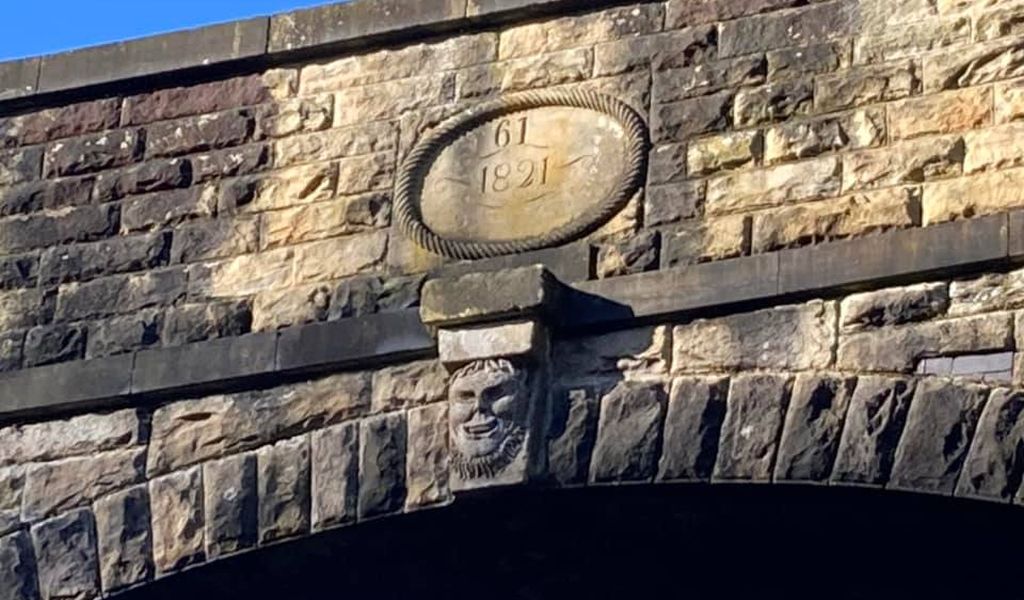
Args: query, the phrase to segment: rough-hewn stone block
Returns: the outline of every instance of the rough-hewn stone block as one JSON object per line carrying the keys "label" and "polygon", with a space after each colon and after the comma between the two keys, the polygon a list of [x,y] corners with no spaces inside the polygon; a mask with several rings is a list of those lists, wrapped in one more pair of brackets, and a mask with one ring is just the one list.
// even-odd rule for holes
{"label": "rough-hewn stone block", "polygon": [[274,153],[275,165],[281,167],[306,163],[326,161],[342,158],[385,151],[398,147],[397,132],[392,123],[384,122],[363,123],[331,130],[287,137],[274,143]]}
{"label": "rough-hewn stone block", "polygon": [[907,413],[915,389],[913,380],[871,376],[863,376],[858,379],[848,410],[830,481],[836,484],[869,485],[881,486],[888,481],[898,443],[903,431]]}
{"label": "rough-hewn stone block", "polygon": [[954,16],[947,18],[934,18],[912,22],[904,23],[897,27],[886,28],[880,33],[871,32],[856,38],[854,42],[854,61],[858,63],[877,63],[919,56],[944,47],[963,44],[971,39],[971,20],[964,16]]}
{"label": "rough-hewn stone block", "polygon": [[270,77],[271,73],[264,75],[256,74],[232,78],[185,87],[168,88],[132,96],[125,99],[124,116],[124,124],[133,125],[210,113],[264,103],[271,99],[275,93]]}
{"label": "rough-hewn stone block", "polygon": [[449,476],[448,404],[436,404],[414,409],[408,411],[408,447],[406,484],[407,489],[406,508],[413,510],[450,501]]}
{"label": "rough-hewn stone block", "polygon": [[722,426],[717,458],[713,475],[715,480],[724,481],[745,480],[766,482],[771,480],[780,435],[793,381],[783,376],[759,374],[736,376],[731,381],[726,413]]}
{"label": "rough-hewn stone block", "polygon": [[22,508],[23,519],[27,522],[33,522],[86,504],[109,493],[141,482],[145,476],[145,449],[141,448],[123,449],[86,457],[78,457],[34,465],[26,471]]}
{"label": "rough-hewn stone block", "polygon": [[257,456],[253,453],[238,455],[203,464],[205,533],[206,553],[211,560],[253,547],[257,544],[259,499],[257,491]]}
{"label": "rough-hewn stone block", "polygon": [[162,232],[153,234],[127,237],[120,237],[89,244],[80,244],[51,248],[43,252],[40,264],[40,280],[46,284],[57,284],[90,279],[100,275],[110,275],[156,268],[167,264],[171,240],[171,232]]}
{"label": "rough-hewn stone block", "polygon": [[0,538],[0,561],[5,567],[0,572],[0,587],[13,600],[35,600],[39,598],[39,586],[37,581],[36,562],[28,532],[20,531]]}
{"label": "rough-hewn stone block", "polygon": [[710,59],[715,57],[717,48],[717,30],[710,26],[702,26],[661,34],[637,37],[628,37],[621,40],[599,44],[595,48],[595,76],[615,75],[650,68],[656,72],[706,63]]}
{"label": "rough-hewn stone block", "polygon": [[80,509],[41,523],[32,528],[32,532],[41,596],[46,600],[59,600],[65,598],[98,598],[101,592],[100,572],[96,544],[97,540],[94,516],[89,509]]}
{"label": "rough-hewn stone block", "polygon": [[770,12],[803,4],[803,0],[708,0],[697,2],[690,0],[671,0],[667,3],[666,14],[666,27],[670,28],[683,27],[698,23],[706,23],[731,20],[736,18]]}
{"label": "rough-hewn stone block", "polygon": [[79,359],[85,357],[86,345],[86,327],[82,325],[59,324],[36,327],[30,330],[26,335],[23,351],[23,363],[25,368]]}
{"label": "rough-hewn stone block", "polygon": [[554,371],[567,379],[620,373],[628,379],[667,374],[670,357],[670,331],[665,327],[635,329],[566,341],[556,341],[552,353],[555,365]]}
{"label": "rough-hewn stone block", "polygon": [[653,109],[652,124],[652,137],[656,143],[664,143],[685,141],[691,137],[701,134],[725,130],[731,123],[731,114],[734,95],[731,91],[658,106]]}
{"label": "rough-hewn stone block", "polygon": [[[653,77],[653,94],[656,102],[663,104],[714,94],[728,90],[763,83],[766,77],[766,63],[762,56],[754,56],[715,61],[655,73]],[[687,106],[700,108],[706,105],[699,103],[692,103]]]}
{"label": "rough-hewn stone block", "polygon": [[366,418],[360,422],[360,439],[358,511],[360,519],[388,514],[403,509],[406,496],[406,476],[407,430],[406,416],[400,412]]}
{"label": "rough-hewn stone block", "polygon": [[1021,417],[1024,412],[1024,397],[1018,392],[997,389],[992,392],[979,420],[970,450],[965,461],[956,489],[956,495],[1007,502],[1018,495],[1024,470],[1020,449],[1024,441],[1024,422]]}
{"label": "rough-hewn stone block", "polygon": [[311,436],[311,488],[312,498],[311,517],[312,529],[316,531],[355,521],[357,512],[359,477],[358,471],[359,451],[359,423],[350,422],[313,432]]}
{"label": "rough-hewn stone block", "polygon": [[125,196],[188,186],[192,179],[192,163],[185,159],[175,158],[168,160],[149,161],[118,171],[101,173],[96,178],[95,199],[102,202],[119,199]]}
{"label": "rough-hewn stone block", "polygon": [[793,117],[810,113],[812,109],[814,91],[812,82],[808,80],[791,81],[774,83],[758,88],[740,90],[736,95],[734,121],[737,127],[746,127],[785,120]]}
{"label": "rough-hewn stone block", "polygon": [[963,167],[965,145],[962,138],[954,136],[929,138],[911,141],[879,149],[866,150],[845,155],[843,162],[843,187],[844,191],[866,189],[911,183],[917,183],[932,179],[961,174]]}
{"label": "rough-hewn stone block", "polygon": [[706,481],[711,478],[717,456],[720,430],[726,413],[726,402],[729,382],[727,378],[715,376],[703,378],[680,378],[673,381],[669,398],[664,430],[663,445],[657,479],[661,481]]}
{"label": "rough-hewn stone block", "polygon": [[818,77],[815,82],[815,109],[822,112],[840,110],[879,102],[897,100],[907,97],[919,92],[921,87],[917,66],[912,62],[898,62],[894,63],[858,67],[844,71]]}
{"label": "rough-hewn stone block", "polygon": [[660,30],[663,18],[663,8],[658,5],[641,5],[616,8],[575,17],[568,17],[509,28],[501,34],[499,42],[500,58],[529,56],[568,48],[589,46],[595,43],[640,35]]}
{"label": "rough-hewn stone block", "polygon": [[43,157],[43,151],[41,147],[4,151],[0,151],[0,186],[11,186],[39,179]]}
{"label": "rough-hewn stone block", "polygon": [[600,408],[600,399],[613,384],[613,380],[594,384],[582,384],[578,386],[559,386],[550,396],[552,403],[551,409],[552,413],[547,450],[549,478],[563,486],[584,484],[588,481],[592,454],[596,439]]}
{"label": "rough-hewn stone block", "polygon": [[91,241],[107,237],[117,232],[120,215],[120,207],[113,203],[103,205],[79,206],[47,214],[37,214],[0,220],[0,247],[11,253],[37,248],[54,246],[65,243]]}
{"label": "rough-hewn stone block", "polygon": [[109,593],[149,581],[153,577],[152,544],[150,527],[151,516],[148,489],[144,484],[100,499],[94,505],[97,533],[100,572],[104,592]]}
{"label": "rough-hewn stone block", "polygon": [[810,374],[801,374],[796,377],[790,401],[786,411],[785,423],[779,444],[773,477],[778,481],[825,482],[831,473],[838,449],[850,399],[854,391],[855,379],[841,376]]}
{"label": "rough-hewn stone block", "polygon": [[850,51],[848,43],[838,42],[834,43],[823,43],[771,51],[767,53],[768,69],[768,78],[773,81],[777,81],[797,78],[826,73],[834,71],[850,62]]}
{"label": "rough-hewn stone block", "polygon": [[123,166],[139,160],[142,156],[143,136],[139,130],[126,129],[65,140],[51,144],[47,150],[43,170],[47,177],[75,175]]}
{"label": "rough-hewn stone block", "polygon": [[664,383],[621,383],[602,398],[596,441],[590,468],[590,480],[597,483],[630,482],[650,481],[655,477],[660,450],[666,399]]}
{"label": "rough-hewn stone block", "polygon": [[843,162],[834,157],[822,157],[814,160],[768,168],[730,173],[711,179],[708,184],[706,203],[708,214],[721,214],[765,208],[783,204],[824,198],[839,195]]}
{"label": "rough-hewn stone block", "polygon": [[968,89],[901,101],[888,106],[888,111],[890,127],[889,134],[892,140],[906,139],[933,134],[942,134],[978,128],[991,124],[993,119],[993,109],[992,90],[988,88],[970,88]]}
{"label": "rough-hewn stone block", "polygon": [[87,177],[36,182],[0,190],[0,216],[7,216],[35,212],[46,209],[57,209],[68,207],[81,206],[92,203],[93,180]]}
{"label": "rough-hewn stone block", "polygon": [[834,117],[789,123],[783,123],[770,128],[766,131],[764,141],[764,162],[770,164],[803,158],[813,157],[826,152],[874,147],[880,145],[886,138],[886,118],[884,110],[869,108]]}
{"label": "rough-hewn stone block", "polygon": [[750,250],[750,219],[743,215],[731,215],[723,217],[688,222],[665,233],[662,240],[661,263],[663,267],[674,267],[741,256]]}
{"label": "rough-hewn stone block", "polygon": [[172,304],[184,296],[186,289],[186,272],[180,269],[172,269],[147,272],[135,275],[122,275],[94,280],[90,282],[69,284],[60,288],[55,316],[58,321],[68,321],[120,313],[126,313],[155,306]]}
{"label": "rough-hewn stone block", "polygon": [[1024,144],[1019,140],[1024,133],[1024,123],[1014,123],[980,131],[968,132],[964,137],[965,148],[964,169],[965,173],[973,173],[981,171],[1010,169],[1024,165]]}
{"label": "rough-hewn stone block", "polygon": [[78,136],[116,128],[119,122],[121,103],[120,98],[107,98],[99,100],[77,103],[29,113],[0,120],[0,146],[10,145],[33,145],[68,137]]}
{"label": "rough-hewn stone block", "polygon": [[258,451],[259,541],[265,543],[302,535],[310,530],[310,457],[309,436],[303,436],[262,448]]}
{"label": "rough-hewn stone block", "polygon": [[173,190],[132,197],[124,203],[121,221],[122,229],[130,232],[151,230],[171,225],[175,225],[202,217],[209,217],[213,215],[217,205],[216,188],[212,186]]}
{"label": "rough-hewn stone block", "polygon": [[1024,207],[1024,169],[1015,169],[1010,171],[996,172],[938,182],[931,182],[923,185],[922,210],[922,223],[928,225],[967,218],[993,214]]}
{"label": "rough-hewn stone block", "polygon": [[14,425],[0,431],[5,442],[0,447],[0,465],[51,461],[76,456],[84,456],[135,445],[144,441],[144,426],[137,412],[132,409],[118,411],[103,415],[95,414],[79,416],[64,420],[56,420],[24,425]]}
{"label": "rough-hewn stone block", "polygon": [[911,322],[928,320],[942,315],[950,306],[949,284],[944,283],[928,283],[899,288],[893,288],[850,295],[843,299],[840,305],[840,324],[842,332],[847,332],[876,327],[898,325]]}
{"label": "rough-hewn stone block", "polygon": [[149,481],[149,489],[152,514],[160,517],[152,520],[153,556],[157,572],[161,574],[175,571],[205,561],[205,522],[203,510],[203,485],[201,468],[197,467]]}
{"label": "rough-hewn stone block", "polygon": [[926,77],[925,84],[925,92],[960,88],[983,84],[1002,79],[1009,79],[1024,74],[1024,43],[1019,39],[1012,38],[961,48],[951,49],[939,54],[926,57],[923,62]]}
{"label": "rough-hewn stone block", "polygon": [[[706,187],[703,182],[683,182],[667,185],[660,185],[649,187],[645,190],[643,211],[645,225],[649,227],[673,223],[696,216],[703,204]],[[681,166],[680,171],[686,170]]]}
{"label": "rough-hewn stone block", "polygon": [[689,144],[687,152],[687,161],[688,173],[692,176],[704,175],[722,170],[739,168],[751,166],[759,159],[762,146],[762,138],[759,132],[744,131],[724,134],[695,140]]}

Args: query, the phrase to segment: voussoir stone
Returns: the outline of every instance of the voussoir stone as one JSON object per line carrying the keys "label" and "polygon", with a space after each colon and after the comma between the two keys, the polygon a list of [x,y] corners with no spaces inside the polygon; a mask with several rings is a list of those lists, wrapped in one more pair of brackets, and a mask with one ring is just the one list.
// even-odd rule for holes
{"label": "voussoir stone", "polygon": [[80,509],[38,524],[32,529],[41,595],[44,600],[89,600],[100,597],[101,589],[99,564],[97,553],[95,519],[90,509]]}
{"label": "voussoir stone", "polygon": [[450,500],[449,475],[448,406],[446,402],[409,410],[408,416],[407,490],[406,506],[409,510],[443,503]]}
{"label": "voussoir stone", "polygon": [[3,536],[19,528],[21,524],[21,511],[24,483],[24,469],[20,466],[0,468],[0,536]]}
{"label": "voussoir stone", "polygon": [[310,457],[309,436],[303,436],[262,448],[258,451],[259,529],[259,541],[264,543],[286,538],[299,536],[310,531]]}
{"label": "voussoir stone", "polygon": [[153,520],[153,557],[158,573],[168,573],[205,561],[202,471],[199,466],[191,469],[151,480],[149,486],[152,513],[160,517]]}
{"label": "voussoir stone", "polygon": [[312,497],[311,518],[313,530],[319,530],[355,521],[357,513],[358,492],[359,426],[357,422],[349,422],[311,433],[311,487]]}
{"label": "voussoir stone", "polygon": [[200,400],[174,403],[157,410],[153,417],[148,469],[150,474],[156,475],[213,458],[253,449],[286,437],[342,421],[366,412],[370,404],[370,378],[367,374],[355,373],[334,376],[310,382],[261,391],[211,397]]}
{"label": "voussoir stone", "polygon": [[770,481],[777,451],[778,443],[792,386],[792,380],[786,376],[763,374],[745,374],[732,378],[730,387],[726,414],[722,425],[717,458],[713,474],[715,480],[724,481],[743,480],[763,482]]}
{"label": "voussoir stone", "polygon": [[229,457],[221,460],[203,464],[205,529],[206,551],[210,560],[256,546],[257,540],[257,511],[258,507],[257,480],[257,457],[253,452]]}
{"label": "voussoir stone", "polygon": [[0,590],[11,600],[39,600],[36,564],[31,541],[27,531],[19,531],[0,538],[0,565],[4,565],[0,572]]}
{"label": "voussoir stone", "polygon": [[915,388],[914,380],[875,376],[859,377],[850,402],[830,481],[836,484],[881,485],[888,481],[897,446],[904,428],[906,417]]}
{"label": "voussoir stone", "polygon": [[1016,496],[1020,499],[1019,490],[1024,472],[1024,457],[1021,452],[1024,447],[1024,394],[1019,391],[997,389],[992,392],[979,420],[972,444],[959,479],[956,492],[958,496],[972,497],[1007,502]]}
{"label": "voussoir stone", "polygon": [[407,429],[406,416],[400,413],[391,413],[364,419],[360,424],[359,497],[358,506],[359,518],[379,516],[397,511],[403,507],[406,495],[406,469]]}
{"label": "voussoir stone", "polygon": [[614,385],[614,381],[574,385],[560,386],[551,394],[552,404],[552,419],[549,427],[548,456],[548,473],[552,480],[563,486],[584,484],[588,481],[591,459],[597,435],[601,398]]}
{"label": "voussoir stone", "polygon": [[680,378],[673,381],[669,398],[665,422],[662,455],[659,466],[658,481],[706,481],[711,478],[717,456],[720,432],[726,413],[729,382],[728,378],[717,376],[692,378]]}
{"label": "voussoir stone", "polygon": [[810,374],[802,374],[797,376],[788,408],[775,466],[775,481],[821,482],[827,480],[832,469],[840,441],[850,399],[854,391],[855,379],[841,376]]}
{"label": "voussoir stone", "polygon": [[943,494],[952,494],[967,454],[988,393],[986,388],[977,385],[956,383],[939,379],[927,379],[920,381],[908,412],[905,430],[896,452],[889,486],[896,489]]}
{"label": "voussoir stone", "polygon": [[622,382],[602,398],[596,441],[591,464],[591,481],[598,483],[604,483],[651,480],[656,475],[665,412],[666,394],[664,385],[659,383]]}
{"label": "voussoir stone", "polygon": [[110,495],[96,502],[94,507],[97,531],[100,571],[104,592],[112,592],[150,580],[154,571],[152,556],[151,516],[148,489],[144,484]]}

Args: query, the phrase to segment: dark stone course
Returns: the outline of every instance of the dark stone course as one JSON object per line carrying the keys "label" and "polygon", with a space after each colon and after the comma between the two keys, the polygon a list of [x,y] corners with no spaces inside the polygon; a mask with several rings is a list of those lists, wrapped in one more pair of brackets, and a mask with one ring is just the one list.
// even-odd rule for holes
{"label": "dark stone course", "polygon": [[52,600],[67,598],[92,598],[99,597],[101,590],[99,563],[96,550],[97,540],[94,517],[90,509],[80,509],[40,523],[31,529],[38,569],[39,585],[43,599]]}
{"label": "dark stone course", "polygon": [[854,392],[856,379],[829,375],[799,375],[796,379],[786,415],[785,425],[779,445],[774,477],[776,481],[813,482],[823,482],[828,480],[835,461],[851,396]]}
{"label": "dark stone course", "polygon": [[731,20],[746,16],[759,14],[806,4],[807,0],[706,0],[702,1],[686,0],[670,0],[667,5],[666,20],[666,28],[686,27],[701,23],[708,23]]}
{"label": "dark stone course", "polygon": [[406,467],[407,427],[405,413],[392,413],[365,418],[360,424],[360,449],[359,472],[360,477],[358,507],[359,519],[383,515],[401,510],[404,505],[406,493],[405,473]]}
{"label": "dark stone course", "polygon": [[129,354],[95,361],[76,361],[7,373],[0,375],[0,413],[4,414],[28,411],[53,411],[65,409],[75,405],[125,396],[131,392],[132,358]]}
{"label": "dark stone course", "polygon": [[127,237],[122,236],[88,244],[80,244],[56,247],[43,251],[40,268],[40,280],[47,285],[87,280],[103,275],[111,275],[151,269],[167,265],[171,241],[171,232],[162,232],[152,234]]}
{"label": "dark stone course", "polygon": [[780,436],[792,386],[791,379],[783,376],[762,374],[736,376],[731,381],[726,414],[722,426],[717,458],[713,478],[720,481],[745,480],[760,482],[770,482]]}
{"label": "dark stone course", "polygon": [[814,86],[811,80],[798,80],[773,84],[750,90],[741,90],[737,95],[735,113],[734,117],[737,127],[746,127],[785,120],[797,115],[805,115],[811,111],[814,97]]}
{"label": "dark stone course", "polygon": [[176,346],[218,338],[239,336],[251,332],[252,318],[252,309],[249,301],[233,301],[207,304],[182,305],[168,309],[165,314],[163,331],[160,336],[166,346]]}
{"label": "dark stone course", "polygon": [[150,526],[151,515],[148,489],[146,485],[142,485],[99,499],[94,506],[97,530],[101,578],[104,592],[108,593],[151,580],[154,572]]}
{"label": "dark stone course", "polygon": [[76,178],[51,181],[42,181],[0,190],[0,216],[8,216],[35,212],[46,209],[57,209],[72,206],[82,206],[92,203],[93,180],[89,178]]}
{"label": "dark stone course", "polygon": [[652,480],[657,471],[666,402],[666,394],[663,384],[657,383],[622,382],[602,398],[596,442],[591,463],[591,482],[602,483]]}
{"label": "dark stone course", "polygon": [[0,257],[0,290],[8,290],[33,287],[37,284],[39,269],[39,256],[35,254]]}
{"label": "dark stone course", "polygon": [[992,393],[982,413],[956,489],[957,496],[1008,502],[1016,497],[1020,500],[1019,492],[1024,474],[1024,405],[1024,392],[996,389]]}
{"label": "dark stone course", "polygon": [[117,275],[82,283],[69,284],[61,287],[58,295],[55,319],[59,321],[70,321],[128,313],[147,308],[173,304],[185,296],[186,290],[186,272],[181,268],[156,270],[133,275]]}
{"label": "dark stone course", "polygon": [[732,125],[733,92],[722,92],[712,95],[658,106],[654,108],[651,137],[657,143],[681,142],[701,134],[723,131]]}
{"label": "dark stone course", "polygon": [[207,188],[196,187],[192,188],[171,190],[133,197],[125,201],[123,210],[122,223],[124,230],[132,232],[149,230],[161,227],[175,225],[197,218],[212,216],[216,208],[216,197]]}
{"label": "dark stone course", "polygon": [[256,546],[258,527],[257,461],[254,452],[230,457],[217,461],[206,463],[203,468],[206,553],[211,560]]}
{"label": "dark stone course", "polygon": [[552,404],[552,420],[548,434],[548,472],[550,477],[562,486],[586,484],[589,476],[591,457],[596,441],[600,407],[600,399],[615,382],[557,389],[551,394]]}
{"label": "dark stone course", "polygon": [[779,80],[818,74],[837,70],[844,60],[844,54],[848,53],[840,43],[827,43],[795,48],[785,48],[767,53],[768,67],[768,75],[771,80]]}
{"label": "dark stone course", "polygon": [[310,453],[309,436],[304,436],[259,449],[258,455],[258,484],[259,506],[258,515],[260,544],[298,536],[310,531],[310,514],[311,498]]}
{"label": "dark stone course", "polygon": [[0,247],[9,253],[59,245],[65,243],[90,241],[110,236],[117,233],[120,216],[120,206],[113,204],[76,207],[53,215],[41,214],[8,218],[0,221]]}
{"label": "dark stone course", "polygon": [[[853,33],[859,23],[858,2],[840,1],[812,6],[796,11],[747,17],[723,23],[719,45],[720,56],[737,56],[797,45],[805,45],[845,37]],[[766,3],[762,0],[747,9],[756,11],[756,7]]]}
{"label": "dark stone course", "polygon": [[135,355],[135,368],[132,386],[133,393],[142,393],[186,387],[213,381],[223,381],[264,374],[273,372],[277,339],[277,333],[264,334],[253,334],[204,342],[187,346],[142,351]]}
{"label": "dark stone course", "polygon": [[976,385],[955,383],[940,379],[925,379],[918,383],[914,399],[908,412],[905,430],[896,452],[889,486],[895,489],[940,494],[952,494],[970,446],[978,420],[986,400],[986,388]]}
{"label": "dark stone course", "polygon": [[33,181],[39,179],[43,155],[43,147],[0,151],[0,187],[12,186]]}
{"label": "dark stone course", "polygon": [[614,277],[654,270],[658,269],[660,249],[660,235],[656,232],[647,231],[632,237],[628,240],[621,242],[601,245],[598,249],[597,264],[597,278],[603,278]]}
{"label": "dark stone course", "polygon": [[232,111],[152,125],[148,128],[146,152],[148,157],[167,157],[226,148],[242,144],[252,135],[254,124],[253,116],[246,111]]}
{"label": "dark stone course", "polygon": [[170,88],[140,94],[125,98],[124,125],[134,125],[211,113],[248,106],[257,105],[272,99],[271,91],[261,75],[254,74],[190,86]]}
{"label": "dark stone course", "polygon": [[[14,371],[22,368],[23,348],[26,332],[22,330],[17,330],[0,333],[0,372]],[[2,412],[2,407],[0,407],[0,412]]]}
{"label": "dark stone course", "polygon": [[41,59],[39,58],[24,59],[4,62],[0,62],[0,101],[12,100],[33,94],[36,90]]}
{"label": "dark stone course", "polygon": [[[704,182],[684,182],[681,183],[648,187],[645,192],[644,216],[645,226],[650,227],[675,223],[698,216],[704,201],[706,188]],[[652,176],[656,165],[651,164]],[[685,169],[684,163],[678,169]]]}
{"label": "dark stone course", "polygon": [[29,330],[25,340],[24,353],[24,367],[32,367],[80,359],[85,356],[87,333],[86,327],[78,324],[71,325],[63,324],[41,326]]}
{"label": "dark stone course", "polygon": [[164,316],[161,311],[154,309],[136,311],[131,314],[90,323],[86,356],[91,359],[120,354],[150,347],[159,343]]}
{"label": "dark stone course", "polygon": [[38,87],[39,92],[60,91],[192,67],[211,65],[264,54],[268,35],[266,17],[238,21],[61,53],[43,57],[40,72]]}
{"label": "dark stone course", "polygon": [[170,262],[177,264],[216,259],[257,252],[259,243],[259,219],[255,216],[236,217],[222,216],[218,219],[198,221],[175,228],[173,244],[170,251]]}
{"label": "dark stone course", "polygon": [[129,195],[146,193],[189,186],[192,175],[192,165],[187,159],[177,159],[149,161],[117,172],[99,174],[96,178],[94,198],[100,202],[115,200]]}
{"label": "dark stone course", "polygon": [[217,179],[250,175],[262,171],[270,165],[270,147],[262,143],[223,150],[219,150],[190,157],[193,170],[193,179],[197,182],[204,182]]}
{"label": "dark stone course", "polygon": [[43,170],[46,177],[78,175],[124,166],[139,160],[142,156],[144,137],[142,130],[127,129],[107,132],[55,142],[48,147]]}
{"label": "dark stone course", "polygon": [[558,283],[546,269],[538,265],[487,273],[470,274],[452,278],[442,278],[430,280],[424,285],[422,293],[421,316],[426,325],[452,325],[491,321],[515,316],[537,314],[551,308],[557,297]]}
{"label": "dark stone course", "polygon": [[[767,64],[763,56],[759,55],[711,62],[690,67],[682,68],[654,74],[653,94],[656,102],[662,104],[682,101],[725,91],[765,83],[767,75]],[[690,104],[694,106],[705,106],[700,104]]]}
{"label": "dark stone course", "polygon": [[311,433],[311,485],[312,493],[311,522],[314,531],[355,521],[358,507],[359,466],[359,423],[349,422]]}
{"label": "dark stone course", "polygon": [[0,120],[0,147],[7,145],[33,145],[65,138],[89,134],[117,128],[120,118],[121,98],[106,98],[43,110]]}
{"label": "dark stone course", "polygon": [[726,414],[729,380],[725,377],[705,377],[701,378],[682,378],[674,381],[671,389],[665,423],[663,447],[657,479],[661,481],[709,481],[712,475],[717,455],[721,428]]}
{"label": "dark stone course", "polygon": [[881,486],[888,481],[898,443],[904,430],[906,418],[915,389],[914,380],[876,376],[859,377],[851,399],[831,478],[832,483],[877,486]]}
{"label": "dark stone course", "polygon": [[35,560],[31,541],[27,532],[19,531],[0,538],[0,565],[4,565],[0,572],[0,588],[9,600],[36,600],[40,599],[37,581]]}

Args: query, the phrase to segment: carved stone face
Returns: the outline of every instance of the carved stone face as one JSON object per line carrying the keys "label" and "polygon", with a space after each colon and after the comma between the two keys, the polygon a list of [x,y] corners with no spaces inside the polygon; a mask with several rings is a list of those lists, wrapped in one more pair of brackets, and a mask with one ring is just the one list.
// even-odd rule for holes
{"label": "carved stone face", "polygon": [[454,374],[449,390],[449,426],[453,449],[453,464],[462,476],[468,479],[495,475],[516,458],[522,449],[528,419],[529,405],[525,373],[506,360],[475,361]]}

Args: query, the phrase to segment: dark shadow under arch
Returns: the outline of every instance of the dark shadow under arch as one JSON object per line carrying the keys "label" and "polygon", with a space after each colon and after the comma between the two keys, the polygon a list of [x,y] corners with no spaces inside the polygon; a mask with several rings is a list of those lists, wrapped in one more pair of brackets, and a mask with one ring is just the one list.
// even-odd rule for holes
{"label": "dark shadow under arch", "polygon": [[693,486],[647,485],[562,491],[517,489],[463,498],[450,507],[371,522],[225,560],[150,584],[120,596],[126,600],[154,600],[366,598],[383,599],[714,598],[718,599],[783,598],[847,599],[1010,598],[1024,596],[1024,584],[1020,580],[1020,549],[1024,539],[1024,510],[1014,507],[938,497],[859,489],[792,486]]}

